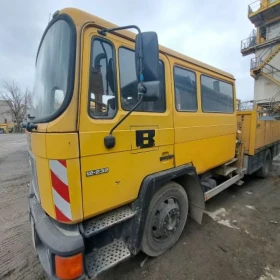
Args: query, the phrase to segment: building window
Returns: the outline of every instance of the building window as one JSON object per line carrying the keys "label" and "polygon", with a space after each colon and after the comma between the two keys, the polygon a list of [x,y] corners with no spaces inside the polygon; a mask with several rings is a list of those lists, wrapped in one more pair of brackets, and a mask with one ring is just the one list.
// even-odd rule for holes
{"label": "building window", "polygon": [[223,81],[218,80],[214,78],[203,75],[201,77],[201,88],[202,108],[203,112],[211,112],[232,113],[234,110],[234,102],[233,89],[233,85]]}
{"label": "building window", "polygon": [[176,107],[177,111],[197,111],[197,95],[196,76],[195,72],[185,69],[178,67],[174,67],[174,77],[175,93]]}
{"label": "building window", "polygon": [[[136,74],[135,59],[135,54],[132,50],[125,48],[121,47],[119,50],[119,65],[120,75],[121,97],[121,105],[124,110],[128,111],[132,109],[136,105],[138,101],[138,82]],[[165,87],[164,66],[163,62],[159,60],[159,69],[160,91],[160,98],[156,101],[142,102],[136,110],[142,112],[165,112],[166,108],[165,95]]]}
{"label": "building window", "polygon": [[114,49],[111,43],[102,39],[96,39],[98,38],[92,40],[91,53],[90,73],[89,88],[89,113],[91,117],[98,118],[113,118],[117,111],[117,100],[116,96],[115,75],[115,70]]}

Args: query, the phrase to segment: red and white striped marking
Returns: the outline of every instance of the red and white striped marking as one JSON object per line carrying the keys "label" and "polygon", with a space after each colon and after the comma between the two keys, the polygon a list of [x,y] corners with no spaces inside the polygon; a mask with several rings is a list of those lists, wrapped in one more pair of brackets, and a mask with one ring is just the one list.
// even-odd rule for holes
{"label": "red and white striped marking", "polygon": [[54,199],[56,217],[58,221],[68,222],[72,220],[72,216],[70,202],[70,198],[68,182],[67,167],[67,165],[66,160],[50,160],[50,167],[52,187],[53,201]]}

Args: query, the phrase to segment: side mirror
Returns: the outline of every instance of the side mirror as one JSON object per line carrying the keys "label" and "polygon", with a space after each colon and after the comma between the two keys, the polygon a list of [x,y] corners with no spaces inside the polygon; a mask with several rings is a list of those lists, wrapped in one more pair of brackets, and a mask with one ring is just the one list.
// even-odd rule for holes
{"label": "side mirror", "polygon": [[145,91],[143,95],[143,101],[158,101],[156,100],[160,99],[160,82],[158,81],[151,81],[149,82],[144,82],[143,85]]}
{"label": "side mirror", "polygon": [[[136,70],[138,81],[140,81],[140,72],[144,76],[142,77],[144,82],[151,82],[159,80],[159,51],[157,34],[154,32],[145,32],[137,34],[136,39],[135,52],[136,66]],[[142,68],[141,65],[141,59],[142,61]],[[141,41],[142,43],[142,49],[141,46]]]}

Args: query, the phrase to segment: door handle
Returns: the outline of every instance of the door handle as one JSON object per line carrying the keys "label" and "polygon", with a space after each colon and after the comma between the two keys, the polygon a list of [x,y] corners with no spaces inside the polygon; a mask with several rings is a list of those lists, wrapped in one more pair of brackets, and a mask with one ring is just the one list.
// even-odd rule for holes
{"label": "door handle", "polygon": [[174,155],[173,154],[163,153],[164,154],[160,157],[160,161],[164,161],[167,160],[174,158]]}

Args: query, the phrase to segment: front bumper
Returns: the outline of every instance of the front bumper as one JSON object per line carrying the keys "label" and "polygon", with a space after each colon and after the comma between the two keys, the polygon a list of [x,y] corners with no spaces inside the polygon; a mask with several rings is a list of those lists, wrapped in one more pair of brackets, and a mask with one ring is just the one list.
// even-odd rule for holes
{"label": "front bumper", "polygon": [[[32,229],[34,234],[33,238],[35,242],[33,242],[41,263],[44,269],[50,278],[56,280],[58,279],[55,273],[55,264],[54,260],[56,255],[64,257],[69,257],[79,253],[84,253],[84,242],[83,238],[80,233],[77,225],[69,225],[59,224],[53,220],[45,213],[31,189],[30,188],[29,203],[31,224],[34,224],[34,228]],[[77,279],[85,279],[85,273]]]}

